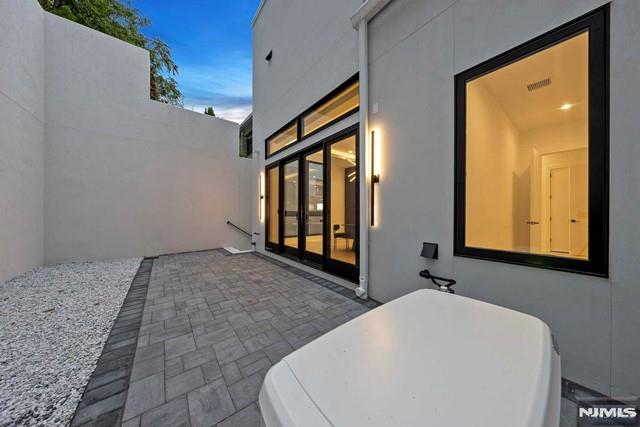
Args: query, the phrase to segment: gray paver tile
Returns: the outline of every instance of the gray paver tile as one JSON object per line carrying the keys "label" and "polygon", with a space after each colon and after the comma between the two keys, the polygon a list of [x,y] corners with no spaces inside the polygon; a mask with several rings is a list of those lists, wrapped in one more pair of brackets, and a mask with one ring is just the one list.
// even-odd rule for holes
{"label": "gray paver tile", "polygon": [[196,367],[177,375],[166,379],[166,396],[167,400],[173,399],[175,397],[179,396],[204,385],[204,379],[200,367]]}
{"label": "gray paver tile", "polygon": [[141,418],[141,427],[172,427],[189,426],[189,416],[186,396],[182,396],[171,401],[143,414]]}
{"label": "gray paver tile", "polygon": [[228,386],[242,379],[242,375],[235,362],[231,362],[220,367],[225,381]]}
{"label": "gray paver tile", "polygon": [[141,379],[160,372],[164,371],[164,357],[161,353],[161,355],[153,358],[148,359],[134,363],[132,370],[131,377],[131,381],[137,381]]}
{"label": "gray paver tile", "polygon": [[140,417],[135,417],[121,424],[121,427],[139,427],[140,425]]}
{"label": "gray paver tile", "polygon": [[170,359],[190,352],[196,349],[195,341],[192,333],[190,333],[173,338],[171,338],[165,341],[165,358]]}
{"label": "gray paver tile", "polygon": [[204,376],[205,382],[209,383],[221,377],[222,373],[221,369],[217,361],[213,360],[202,365],[201,368]]}
{"label": "gray paver tile", "polygon": [[168,378],[179,374],[184,371],[182,360],[182,358],[174,358],[165,362],[165,374]]}
{"label": "gray paver tile", "polygon": [[163,403],[165,398],[164,387],[164,373],[158,373],[138,381],[132,382],[129,387],[124,413],[123,420],[127,420],[135,416],[137,416]]}
{"label": "gray paver tile", "polygon": [[206,426],[209,427],[223,420],[235,412],[235,408],[224,381],[220,379],[188,393],[188,402],[191,424],[194,427]]}
{"label": "gray paver tile", "polygon": [[226,419],[222,423],[218,424],[218,427],[259,427],[261,424],[261,415],[259,410],[256,404],[252,404]]}
{"label": "gray paver tile", "polygon": [[155,357],[164,355],[164,344],[161,342],[155,343],[144,347],[137,350],[135,356],[134,363],[135,363]]}
{"label": "gray paver tile", "polygon": [[269,360],[274,364],[293,351],[294,349],[287,341],[281,340],[267,347],[263,350]]}
{"label": "gray paver tile", "polygon": [[213,350],[211,346],[200,348],[191,352],[187,353],[182,356],[183,366],[184,370],[189,370],[204,363],[215,359],[215,355]]}
{"label": "gray paver tile", "polygon": [[220,364],[224,364],[231,361],[237,360],[237,359],[246,355],[247,351],[243,345],[238,338],[233,337],[215,344],[213,346],[217,359]]}
{"label": "gray paver tile", "polygon": [[266,357],[266,354],[262,351],[256,351],[236,360],[236,364],[238,368],[242,368],[255,362]]}
{"label": "gray paver tile", "polygon": [[239,369],[243,377],[247,377],[253,374],[261,371],[268,370],[272,365],[270,361],[265,357]]}
{"label": "gray paver tile", "polygon": [[234,403],[237,408],[242,408],[253,402],[257,401],[259,392],[263,382],[263,376],[257,373],[256,373],[229,386],[229,392]]}
{"label": "gray paver tile", "polygon": [[216,344],[227,339],[235,337],[235,333],[233,329],[229,326],[220,329],[214,330],[204,333],[200,334],[196,336],[196,341],[198,348],[205,346]]}

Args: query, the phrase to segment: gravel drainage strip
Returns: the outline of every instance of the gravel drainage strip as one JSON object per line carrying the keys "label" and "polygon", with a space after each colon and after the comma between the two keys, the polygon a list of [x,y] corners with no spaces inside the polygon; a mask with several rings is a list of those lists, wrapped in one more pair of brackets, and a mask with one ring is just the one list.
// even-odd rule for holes
{"label": "gravel drainage strip", "polygon": [[120,309],[140,263],[140,258],[70,263],[39,268],[0,285],[0,426],[57,426],[68,425],[111,329],[112,323]]}
{"label": "gravel drainage strip", "polygon": [[115,426],[121,423],[137,342],[153,263],[153,259],[147,257],[142,262],[131,284],[130,288],[105,344],[95,369],[85,389],[74,416],[71,426]]}

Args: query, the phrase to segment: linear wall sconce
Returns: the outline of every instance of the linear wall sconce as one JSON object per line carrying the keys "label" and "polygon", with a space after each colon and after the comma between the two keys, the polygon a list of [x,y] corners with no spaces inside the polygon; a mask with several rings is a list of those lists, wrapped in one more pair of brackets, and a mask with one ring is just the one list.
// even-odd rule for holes
{"label": "linear wall sconce", "polygon": [[259,221],[263,224],[265,217],[265,175],[263,171],[259,175]]}
{"label": "linear wall sconce", "polygon": [[380,183],[380,176],[378,163],[376,162],[376,158],[379,153],[376,152],[377,142],[375,138],[375,130],[371,130],[371,171],[370,184],[371,186],[370,191],[371,195],[370,199],[371,203],[370,210],[370,225],[373,226],[375,225],[375,184]]}

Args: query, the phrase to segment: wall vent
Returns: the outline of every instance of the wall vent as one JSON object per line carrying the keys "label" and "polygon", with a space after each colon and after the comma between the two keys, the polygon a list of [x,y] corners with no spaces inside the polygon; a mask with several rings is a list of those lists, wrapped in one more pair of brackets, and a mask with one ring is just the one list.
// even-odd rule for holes
{"label": "wall vent", "polygon": [[550,78],[546,78],[542,80],[540,80],[526,85],[529,92],[540,89],[547,86],[551,85],[551,80]]}

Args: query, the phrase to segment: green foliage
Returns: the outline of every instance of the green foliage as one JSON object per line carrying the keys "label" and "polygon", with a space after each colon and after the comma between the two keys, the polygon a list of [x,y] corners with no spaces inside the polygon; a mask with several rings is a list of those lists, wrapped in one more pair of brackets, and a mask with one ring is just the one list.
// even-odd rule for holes
{"label": "green foliage", "polygon": [[178,88],[177,82],[173,76],[178,75],[178,68],[172,58],[170,49],[165,43],[158,39],[148,39],[142,34],[141,29],[149,25],[148,19],[141,16],[139,11],[128,3],[124,3],[119,0],[38,0],[44,10],[112,36],[124,41],[149,50],[150,54],[150,97],[155,100],[177,106],[183,106],[182,95]]}
{"label": "green foliage", "polygon": [[204,114],[208,115],[213,116],[215,117],[215,113],[213,107],[208,107],[204,109]]}

